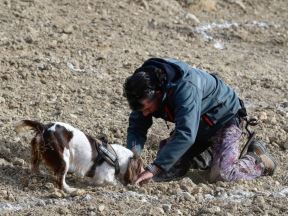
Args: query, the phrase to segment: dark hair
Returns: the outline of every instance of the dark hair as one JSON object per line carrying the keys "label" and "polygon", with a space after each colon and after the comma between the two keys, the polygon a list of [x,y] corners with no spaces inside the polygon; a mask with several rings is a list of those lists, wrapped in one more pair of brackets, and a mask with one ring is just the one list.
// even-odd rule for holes
{"label": "dark hair", "polygon": [[148,99],[153,99],[155,95],[155,91],[157,90],[157,85],[156,81],[151,78],[150,74],[147,74],[149,73],[142,71],[138,71],[140,72],[135,73],[131,76],[127,78],[124,84],[124,95],[127,99],[130,107],[133,110],[137,110],[141,109],[143,105],[142,105],[140,101],[147,98]]}

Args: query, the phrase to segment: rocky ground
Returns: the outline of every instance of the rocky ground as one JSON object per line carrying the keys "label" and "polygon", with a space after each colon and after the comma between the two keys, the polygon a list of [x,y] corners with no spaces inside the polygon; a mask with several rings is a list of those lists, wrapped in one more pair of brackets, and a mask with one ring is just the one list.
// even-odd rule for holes
{"label": "rocky ground", "polygon": [[[0,105],[1,109],[0,118],[0,215],[216,215],[286,215],[288,211],[287,135],[288,105],[288,2],[284,0],[123,0],[116,1],[92,0],[79,1],[73,0],[55,1],[51,0],[0,0]],[[162,57],[173,57],[210,71],[216,72],[237,91],[246,102],[250,115],[258,117],[260,124],[257,128],[257,136],[268,143],[268,147],[278,163],[278,169],[273,177],[264,177],[256,180],[227,183],[219,182],[211,184],[206,180],[207,172],[191,170],[183,180],[167,183],[150,183],[142,187],[130,186],[126,187],[118,186],[95,187],[86,180],[73,176],[68,176],[68,183],[84,190],[80,193],[67,194],[55,188],[51,174],[43,167],[41,175],[31,176],[29,168],[31,135],[19,136],[14,131],[14,123],[22,119],[34,119],[42,122],[63,121],[78,127],[96,137],[106,135],[111,142],[125,144],[127,123],[129,111],[126,101],[122,94],[122,85],[127,76],[146,59],[153,56]],[[155,120],[143,157],[147,163],[152,161],[158,142],[170,133],[162,121]]]}

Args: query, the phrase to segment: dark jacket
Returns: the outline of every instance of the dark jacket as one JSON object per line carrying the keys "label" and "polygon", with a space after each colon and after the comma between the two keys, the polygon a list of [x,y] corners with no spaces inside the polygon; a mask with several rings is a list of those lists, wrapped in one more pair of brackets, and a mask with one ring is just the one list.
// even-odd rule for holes
{"label": "dark jacket", "polygon": [[144,117],[140,111],[134,111],[130,114],[127,141],[128,149],[134,148],[140,153],[144,146],[146,139],[146,135],[148,130],[152,124],[152,117],[160,118],[175,123],[175,131],[167,143],[158,154],[154,164],[167,171],[173,166],[194,143],[198,132],[200,121],[204,121],[207,125],[204,129],[201,126],[201,130],[214,130],[221,127],[235,115],[241,107],[237,96],[234,91],[221,80],[215,76],[204,71],[190,66],[184,62],[173,59],[163,59],[153,58],[146,61],[141,67],[149,65],[162,68],[167,74],[168,80],[162,90],[166,96],[162,104],[158,110],[150,116]]}

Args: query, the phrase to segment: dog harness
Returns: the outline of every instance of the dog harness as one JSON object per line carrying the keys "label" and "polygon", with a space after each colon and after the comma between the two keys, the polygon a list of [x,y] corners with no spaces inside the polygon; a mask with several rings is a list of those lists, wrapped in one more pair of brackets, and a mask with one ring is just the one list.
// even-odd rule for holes
{"label": "dog harness", "polygon": [[102,143],[96,143],[95,141],[95,146],[98,154],[97,155],[93,162],[93,164],[90,169],[87,173],[86,176],[91,177],[93,177],[95,174],[96,169],[98,165],[100,165],[105,161],[109,164],[115,168],[115,174],[118,175],[120,171],[119,163],[117,154],[116,153],[114,150],[107,142],[102,140]]}

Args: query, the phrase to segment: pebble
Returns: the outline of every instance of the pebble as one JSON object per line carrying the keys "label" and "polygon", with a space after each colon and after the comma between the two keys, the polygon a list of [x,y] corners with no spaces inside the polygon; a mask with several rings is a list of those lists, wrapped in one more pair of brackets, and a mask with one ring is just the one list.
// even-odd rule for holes
{"label": "pebble", "polygon": [[286,142],[281,145],[283,148],[283,149],[287,150],[288,148],[288,137],[286,141]]}
{"label": "pebble", "polygon": [[38,62],[37,67],[40,71],[48,70],[49,68],[49,66],[47,64],[43,63],[39,63]]}
{"label": "pebble", "polygon": [[207,207],[206,212],[209,213],[213,214],[217,213],[221,211],[221,208],[217,206],[212,206],[214,207],[208,208]]}
{"label": "pebble", "polygon": [[182,189],[189,192],[193,190],[194,187],[196,187],[196,185],[190,178],[186,177],[184,178],[181,180],[180,180],[179,184],[181,189]]}
{"label": "pebble", "polygon": [[147,10],[149,9],[149,4],[146,2],[148,1],[142,0],[140,1],[142,6]]}
{"label": "pebble", "polygon": [[13,194],[8,192],[8,194],[7,198],[9,201],[13,201],[13,203],[16,199]]}
{"label": "pebble", "polygon": [[181,193],[183,191],[179,188],[175,189],[174,188],[171,192],[172,195],[176,195]]}
{"label": "pebble", "polygon": [[0,98],[0,104],[3,103],[3,105],[6,101],[5,98],[1,97]]}
{"label": "pebble", "polygon": [[0,158],[0,166],[5,166],[10,165],[10,163],[4,159],[2,158]]}
{"label": "pebble", "polygon": [[195,201],[196,200],[194,196],[193,197],[190,193],[186,192],[183,192],[182,195],[183,196],[185,200],[190,201]]}
{"label": "pebble", "polygon": [[71,193],[71,196],[80,196],[84,194],[85,192],[86,191],[81,189],[77,189]]}
{"label": "pebble", "polygon": [[96,208],[94,205],[90,205],[88,208],[89,211],[93,211],[97,209]]}
{"label": "pebble", "polygon": [[44,200],[40,200],[35,204],[38,206],[46,206],[46,204]]}
{"label": "pebble", "polygon": [[11,152],[12,151],[8,148],[4,146],[0,146],[0,151],[2,155],[8,156]]}
{"label": "pebble", "polygon": [[64,207],[60,207],[58,211],[58,213],[64,215],[65,213],[65,215],[69,213],[69,209]]}
{"label": "pebble", "polygon": [[163,204],[162,207],[165,213],[168,213],[171,209],[171,204]]}
{"label": "pebble", "polygon": [[62,198],[63,196],[60,192],[56,191],[54,191],[54,192],[50,194],[50,198]]}
{"label": "pebble", "polygon": [[264,200],[263,196],[260,196],[256,197],[255,201],[255,205],[257,202],[257,204],[261,204],[263,206],[265,203],[265,198]]}
{"label": "pebble", "polygon": [[14,165],[23,166],[27,163],[22,159],[20,158],[15,158],[13,162]]}
{"label": "pebble", "polygon": [[201,22],[199,20],[194,14],[190,13],[186,13],[185,17],[188,21],[189,20],[193,22],[193,24],[198,24]]}
{"label": "pebble", "polygon": [[98,208],[99,212],[103,212],[105,208],[105,205],[102,204],[98,206]]}
{"label": "pebble", "polygon": [[48,189],[54,189],[54,184],[49,182],[45,184],[45,187]]}
{"label": "pebble", "polygon": [[82,200],[87,201],[91,200],[92,198],[93,197],[89,194],[85,195],[82,199]]}
{"label": "pebble", "polygon": [[266,112],[263,112],[259,113],[259,120],[264,121],[265,119],[266,121],[268,117]]}
{"label": "pebble", "polygon": [[6,190],[1,190],[0,193],[1,197],[5,197],[8,196],[8,191]]}
{"label": "pebble", "polygon": [[33,39],[30,35],[26,37],[25,36],[24,40],[26,43],[31,44],[32,44],[34,40]]}
{"label": "pebble", "polygon": [[216,9],[217,2],[214,0],[200,0],[199,4],[200,4],[201,9],[208,12],[215,11],[216,11],[217,7]]}
{"label": "pebble", "polygon": [[151,211],[152,215],[156,215],[161,214],[159,215],[164,214],[165,214],[165,212],[163,208],[157,207],[156,208],[152,210],[154,210],[152,213]]}
{"label": "pebble", "polygon": [[69,25],[67,26],[63,29],[63,33],[68,34],[72,34],[74,30],[74,26],[73,25]]}

